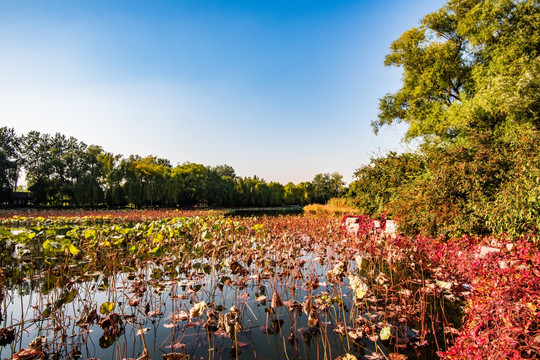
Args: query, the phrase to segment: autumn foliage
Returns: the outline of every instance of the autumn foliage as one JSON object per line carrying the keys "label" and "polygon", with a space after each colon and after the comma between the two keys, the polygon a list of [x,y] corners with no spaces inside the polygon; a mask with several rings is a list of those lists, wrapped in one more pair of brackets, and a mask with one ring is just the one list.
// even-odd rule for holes
{"label": "autumn foliage", "polygon": [[[467,300],[464,309],[463,324],[460,329],[445,329],[444,331],[455,335],[448,350],[439,352],[442,359],[537,359],[540,355],[540,254],[537,237],[522,237],[518,239],[495,237],[474,238],[467,236],[459,238],[446,239],[422,236],[411,237],[398,236],[392,240],[387,239],[394,244],[387,247],[396,246],[407,253],[416,263],[421,265],[424,271],[432,274],[443,286]],[[361,226],[360,232],[366,233],[373,230],[372,222],[368,220],[360,222]],[[380,253],[382,248],[376,247],[373,251]]]}

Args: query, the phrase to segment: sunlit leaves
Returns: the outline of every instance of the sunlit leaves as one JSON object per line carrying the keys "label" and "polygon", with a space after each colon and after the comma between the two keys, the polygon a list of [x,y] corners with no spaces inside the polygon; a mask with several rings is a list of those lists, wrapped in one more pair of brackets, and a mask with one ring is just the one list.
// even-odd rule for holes
{"label": "sunlit leaves", "polygon": [[384,326],[380,331],[380,332],[379,336],[382,341],[390,339],[391,335],[391,327],[389,326]]}
{"label": "sunlit leaves", "polygon": [[366,295],[369,289],[364,279],[359,276],[355,275],[349,275],[348,277],[349,283],[351,287],[354,292],[354,297],[358,300],[362,300]]}
{"label": "sunlit leaves", "polygon": [[158,233],[154,235],[153,236],[152,242],[153,241],[155,243],[162,243],[163,239],[164,239],[164,235],[162,233]]}
{"label": "sunlit leaves", "polygon": [[110,313],[115,309],[116,303],[114,302],[105,302],[100,306],[100,310],[99,310],[101,314],[106,315]]}
{"label": "sunlit leaves", "polygon": [[84,232],[84,238],[87,239],[96,239],[96,235],[97,233],[95,229],[86,229]]}
{"label": "sunlit leaves", "polygon": [[67,249],[71,255],[77,255],[80,251],[79,249],[72,244],[71,243],[67,243],[66,245],[65,243],[65,248],[67,248]]}
{"label": "sunlit leaves", "polygon": [[54,253],[59,252],[63,252],[63,251],[72,255],[76,255],[81,251],[77,247],[72,244],[67,238],[57,238],[61,241],[56,241],[46,240],[42,246],[45,251]]}
{"label": "sunlit leaves", "polygon": [[157,257],[161,257],[163,255],[164,251],[162,247],[161,246],[157,246],[153,248],[149,251],[149,254],[154,256]]}
{"label": "sunlit leaves", "polygon": [[58,251],[62,249],[62,244],[60,243],[48,240],[46,240],[43,244],[43,248],[47,251],[52,251],[50,252]]}
{"label": "sunlit leaves", "polygon": [[131,254],[136,254],[138,252],[139,248],[140,247],[136,244],[132,244],[134,245],[131,245],[128,249]]}
{"label": "sunlit leaves", "polygon": [[203,313],[207,306],[206,302],[202,301],[193,305],[193,307],[189,310],[189,314],[190,318],[193,318],[200,317]]}
{"label": "sunlit leaves", "polygon": [[421,21],[421,25],[404,33],[391,45],[391,51],[384,64],[403,67],[403,85],[400,90],[381,99],[379,121],[373,123],[375,129],[398,120],[410,124],[406,137],[428,137],[433,134],[443,139],[459,137],[467,127],[479,129],[499,126],[506,122],[527,122],[535,125],[539,117],[538,104],[539,68],[537,50],[534,46],[539,40],[538,28],[533,25],[538,17],[538,11],[533,2],[503,0],[486,2],[476,0],[467,2],[448,2],[439,11],[426,15]]}
{"label": "sunlit leaves", "polygon": [[3,237],[10,238],[12,236],[12,232],[10,230],[2,228],[0,228],[0,235]]}

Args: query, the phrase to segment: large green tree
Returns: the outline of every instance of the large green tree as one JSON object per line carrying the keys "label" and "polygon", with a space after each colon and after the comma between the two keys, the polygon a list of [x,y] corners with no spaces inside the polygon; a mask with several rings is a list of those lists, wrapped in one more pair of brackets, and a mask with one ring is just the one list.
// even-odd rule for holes
{"label": "large green tree", "polygon": [[[401,88],[381,98],[379,117],[372,124],[376,133],[382,126],[403,122],[409,125],[405,136],[405,140],[418,139],[421,145],[418,154],[425,165],[414,174],[401,179],[396,189],[391,170],[381,176],[376,173],[392,162],[394,155],[375,161],[375,168],[364,167],[356,174],[361,177],[377,175],[384,181],[376,183],[377,193],[383,195],[373,201],[383,200],[373,211],[389,210],[400,222],[401,229],[412,233],[418,232],[456,236],[466,233],[504,232],[514,234],[539,231],[539,223],[536,219],[540,205],[540,184],[537,180],[540,131],[540,9],[538,1],[514,0],[450,0],[441,9],[422,18],[419,26],[406,32],[392,44],[390,53],[385,60],[385,65],[401,67],[403,74]],[[358,197],[364,200],[373,188],[368,185]]]}
{"label": "large green tree", "polygon": [[423,172],[424,168],[424,159],[421,155],[408,153],[398,154],[395,152],[390,152],[385,156],[373,157],[368,165],[363,166],[355,171],[354,175],[355,179],[349,186],[348,196],[353,197],[356,205],[363,214],[367,214],[375,217],[379,217],[385,214],[389,216],[394,216],[387,205],[399,198],[399,190],[417,176]]}
{"label": "large green tree", "polygon": [[103,163],[100,162],[98,158],[103,152],[103,150],[100,146],[90,145],[77,154],[77,158],[75,162],[78,164],[77,168],[73,170],[73,175],[74,180],[73,185],[73,201],[76,206],[94,206],[103,202],[104,198],[103,184],[104,180],[104,170]]}
{"label": "large green tree", "polygon": [[284,187],[284,201],[286,205],[304,205],[309,204],[311,200],[309,190],[311,184],[308,182],[302,182],[296,185],[292,182],[288,182]]}
{"label": "large green tree", "polygon": [[177,182],[179,193],[179,198],[180,204],[189,206],[200,205],[208,205],[208,187],[210,171],[208,167],[201,164],[187,162],[178,166],[173,169],[173,175]]}
{"label": "large green tree", "polygon": [[403,71],[403,85],[398,91],[388,94],[381,99],[379,117],[372,125],[376,131],[382,126],[396,122],[409,123],[406,139],[421,138],[437,142],[455,140],[467,134],[471,130],[503,131],[517,124],[540,128],[540,26],[538,1],[502,0],[451,0],[438,11],[427,15],[420,21],[420,26],[407,31],[391,45],[391,51],[385,60],[385,65],[401,67]]}
{"label": "large green tree", "polygon": [[87,164],[85,153],[87,145],[74,138],[58,133],[53,136],[32,131],[22,138],[22,150],[29,189],[33,195],[35,203],[45,205],[60,205],[73,203],[76,190],[76,182],[80,179]]}
{"label": "large green tree", "polygon": [[20,139],[15,133],[14,129],[5,127],[1,127],[0,130],[0,203],[10,203],[12,199],[12,194],[16,187],[19,173],[22,163],[20,144]]}
{"label": "large green tree", "polygon": [[124,179],[122,171],[119,165],[123,156],[104,151],[101,151],[96,157],[102,172],[102,188],[104,192],[105,200],[106,204],[110,206],[120,206],[126,204],[125,192],[122,186]]}
{"label": "large green tree", "polygon": [[311,182],[309,187],[310,197],[315,203],[319,203],[324,204],[331,198],[340,196],[343,193],[345,184],[343,180],[343,176],[336,172],[332,173],[326,173],[316,174]]}

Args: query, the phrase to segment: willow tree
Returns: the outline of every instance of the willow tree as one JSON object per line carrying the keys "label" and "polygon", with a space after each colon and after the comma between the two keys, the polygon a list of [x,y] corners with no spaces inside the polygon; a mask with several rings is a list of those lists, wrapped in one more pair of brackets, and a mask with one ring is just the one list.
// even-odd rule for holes
{"label": "willow tree", "polygon": [[426,160],[425,170],[402,186],[391,206],[406,228],[429,233],[442,233],[453,236],[466,232],[486,233],[495,232],[519,233],[540,231],[540,221],[535,220],[540,208],[540,197],[534,196],[532,201],[518,201],[521,196],[540,193],[540,183],[536,180],[540,163],[540,8],[537,0],[450,0],[440,9],[423,17],[418,26],[404,33],[393,43],[385,61],[386,66],[395,66],[402,69],[402,86],[395,92],[386,94],[381,100],[378,119],[371,123],[376,133],[383,126],[399,122],[408,124],[405,140],[418,139],[422,145],[421,150]]}
{"label": "willow tree", "polygon": [[1,127],[0,130],[0,203],[8,202],[12,202],[12,194],[16,187],[19,173],[21,166],[22,160],[21,156],[20,141],[14,130],[6,127]]}
{"label": "willow tree", "polygon": [[420,26],[403,33],[391,46],[391,53],[385,57],[385,65],[399,67],[403,69],[402,87],[394,93],[387,94],[380,101],[379,119],[371,124],[376,132],[383,126],[398,122],[410,124],[405,139],[421,138],[437,142],[459,139],[472,131],[510,132],[518,126],[528,129],[540,129],[540,95],[540,22],[538,1],[502,0],[451,0],[438,11],[427,15],[420,21]]}

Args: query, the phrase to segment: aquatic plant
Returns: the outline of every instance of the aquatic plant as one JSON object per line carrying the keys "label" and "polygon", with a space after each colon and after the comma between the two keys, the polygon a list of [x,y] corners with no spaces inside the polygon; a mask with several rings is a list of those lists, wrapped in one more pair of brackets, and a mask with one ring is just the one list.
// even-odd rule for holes
{"label": "aquatic plant", "polygon": [[[538,299],[536,287],[538,251],[527,240],[508,251],[502,242],[488,257],[479,257],[479,248],[486,245],[488,240],[466,238],[447,241],[424,237],[413,238],[387,237],[371,228],[359,234],[343,233],[339,219],[304,216],[250,217],[227,217],[215,212],[201,214],[197,212],[174,217],[140,218],[140,213],[126,217],[102,216],[13,216],[3,220],[0,229],[3,325],[0,332],[1,357],[11,356],[29,347],[34,338],[45,337],[40,351],[52,357],[70,359],[72,351],[84,352],[86,357],[134,357],[159,358],[163,355],[214,358],[229,356],[237,358],[295,358],[307,356],[323,359],[356,356],[366,358],[458,358],[471,345],[491,344],[499,329],[508,329],[507,339],[516,339],[523,357],[532,356],[537,336]],[[496,298],[490,297],[492,270],[495,265],[504,267],[497,284],[505,278],[519,281],[517,286],[511,285]],[[480,309],[495,311],[486,325],[474,314]],[[97,342],[99,349],[88,348],[88,342]],[[478,326],[475,337],[466,336]],[[495,302],[502,313],[493,310]],[[273,343],[270,353],[266,344]]]}

